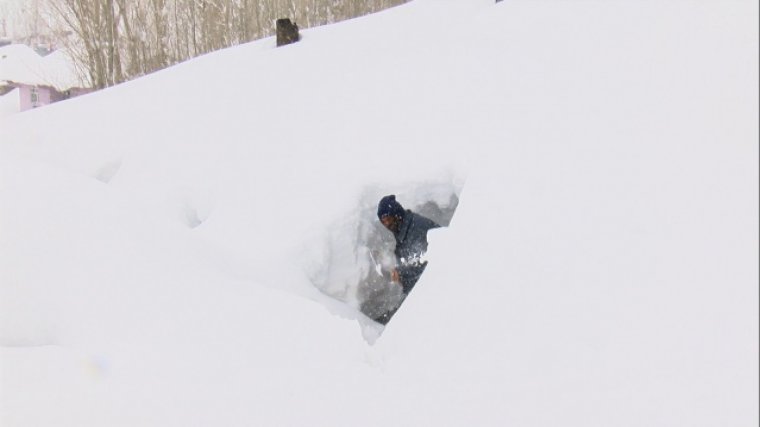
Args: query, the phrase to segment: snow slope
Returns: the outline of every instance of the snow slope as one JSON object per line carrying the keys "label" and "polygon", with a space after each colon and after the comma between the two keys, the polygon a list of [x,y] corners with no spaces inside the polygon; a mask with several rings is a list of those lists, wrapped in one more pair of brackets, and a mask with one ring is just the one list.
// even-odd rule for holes
{"label": "snow slope", "polygon": [[[527,1],[420,0],[368,17],[306,31],[300,43],[275,50],[272,38],[212,54],[120,86],[0,121],[0,419],[4,426],[57,425],[311,425],[752,426],[758,423],[758,163],[757,4],[750,1],[703,2]],[[429,266],[417,287],[383,332],[356,311],[355,281],[369,270],[364,240],[377,198],[391,192],[409,207],[455,194],[461,198],[450,228],[430,232]]]}

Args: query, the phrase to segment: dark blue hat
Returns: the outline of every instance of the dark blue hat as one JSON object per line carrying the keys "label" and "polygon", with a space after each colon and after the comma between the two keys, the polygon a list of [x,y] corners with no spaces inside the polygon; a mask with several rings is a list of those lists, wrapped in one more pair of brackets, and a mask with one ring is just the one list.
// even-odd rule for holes
{"label": "dark blue hat", "polygon": [[377,213],[379,219],[385,216],[395,216],[401,218],[403,218],[405,211],[401,204],[395,200],[395,195],[389,195],[382,198],[379,203]]}

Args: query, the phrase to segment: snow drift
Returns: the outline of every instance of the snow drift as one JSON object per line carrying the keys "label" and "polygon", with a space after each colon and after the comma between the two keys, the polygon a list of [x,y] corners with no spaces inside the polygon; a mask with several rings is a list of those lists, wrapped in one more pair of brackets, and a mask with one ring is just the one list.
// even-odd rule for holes
{"label": "snow drift", "polygon": [[[421,0],[371,16],[303,32],[302,42],[275,50],[272,38],[211,54],[114,88],[0,120],[0,415],[4,425],[578,425],[757,425],[757,415],[757,200],[757,4],[752,2],[601,2]],[[374,199],[394,192],[408,205],[457,206],[450,227],[430,232],[429,268],[384,332],[360,314],[361,280],[374,268],[368,260]]]}

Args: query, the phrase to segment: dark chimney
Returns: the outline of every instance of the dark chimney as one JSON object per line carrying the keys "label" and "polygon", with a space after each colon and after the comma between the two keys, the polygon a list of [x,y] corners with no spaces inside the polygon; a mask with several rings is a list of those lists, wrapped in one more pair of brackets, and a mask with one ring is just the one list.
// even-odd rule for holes
{"label": "dark chimney", "polygon": [[276,20],[276,33],[277,47],[297,42],[300,38],[299,34],[299,30],[297,24],[291,22],[289,18],[281,18]]}

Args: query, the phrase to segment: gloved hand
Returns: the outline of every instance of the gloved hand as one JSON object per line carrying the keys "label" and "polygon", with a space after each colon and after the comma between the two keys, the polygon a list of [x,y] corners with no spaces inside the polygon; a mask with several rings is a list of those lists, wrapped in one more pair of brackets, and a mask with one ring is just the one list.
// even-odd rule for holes
{"label": "gloved hand", "polygon": [[392,282],[401,284],[400,283],[400,277],[399,273],[397,269],[393,269],[391,272],[391,278]]}

